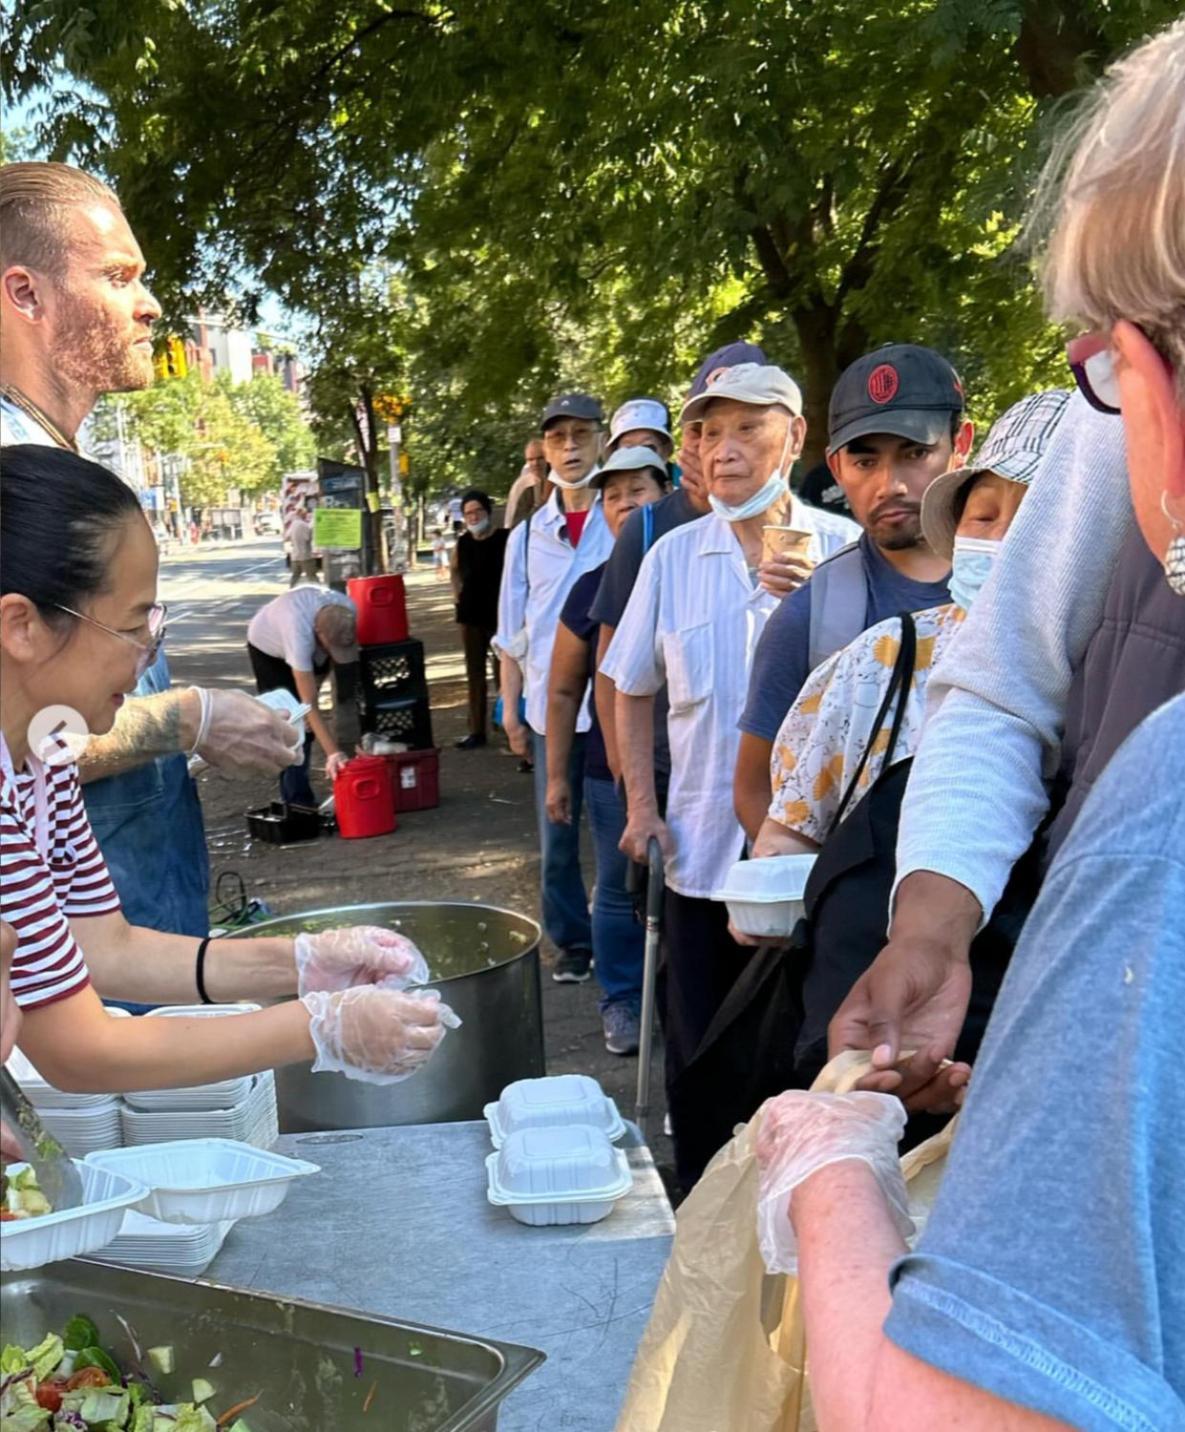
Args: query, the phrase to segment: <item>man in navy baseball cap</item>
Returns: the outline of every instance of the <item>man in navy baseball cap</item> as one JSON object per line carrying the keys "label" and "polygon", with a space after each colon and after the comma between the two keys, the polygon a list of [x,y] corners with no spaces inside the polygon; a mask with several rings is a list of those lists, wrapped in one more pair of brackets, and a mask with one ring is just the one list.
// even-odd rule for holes
{"label": "man in navy baseball cap", "polygon": [[889,344],[862,356],[839,377],[830,402],[827,464],[863,531],[860,540],[818,564],[806,585],[787,597],[769,619],[754,655],[734,783],[737,814],[751,839],[755,837],[769,803],[769,760],[776,734],[811,670],[877,622],[903,611],[916,611],[948,602],[949,560],[928,547],[921,528],[921,496],[934,478],[965,463],[974,432],[965,418],[963,388],[954,367],[935,350],[912,344]]}

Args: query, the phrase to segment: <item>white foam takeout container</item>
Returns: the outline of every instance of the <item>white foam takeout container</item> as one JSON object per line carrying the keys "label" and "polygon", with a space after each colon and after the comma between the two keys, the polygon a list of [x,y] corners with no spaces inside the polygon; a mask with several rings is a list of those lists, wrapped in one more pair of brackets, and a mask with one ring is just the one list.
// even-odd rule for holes
{"label": "white foam takeout container", "polygon": [[501,1148],[487,1157],[488,1199],[493,1206],[507,1207],[516,1221],[533,1226],[594,1223],[606,1217],[632,1187],[632,1176],[625,1152],[614,1147],[603,1132],[585,1125],[566,1127],[529,1128],[510,1134]]}
{"label": "white foam takeout container", "polygon": [[605,1095],[599,1083],[590,1076],[569,1074],[515,1081],[504,1088],[498,1101],[485,1106],[484,1113],[495,1149],[500,1149],[511,1134],[530,1128],[564,1127],[582,1125],[597,1129],[610,1140],[617,1140],[626,1132],[626,1126],[614,1101]]}
{"label": "white foam takeout container", "polygon": [[804,913],[803,896],[816,856],[809,854],[768,857],[739,861],[730,868],[724,887],[713,892],[712,900],[726,902],[732,922],[744,933],[760,937],[789,937]]}
{"label": "white foam takeout container", "polygon": [[[118,1235],[126,1210],[139,1205],[148,1190],[124,1173],[75,1161],[82,1180],[83,1202],[80,1206],[35,1217],[4,1222],[0,1245],[0,1271],[26,1271],[102,1248]],[[13,1174],[24,1168],[25,1164],[13,1164],[8,1171]]]}
{"label": "white foam takeout container", "polygon": [[145,1193],[136,1206],[145,1214],[168,1224],[203,1224],[266,1215],[281,1204],[295,1179],[320,1172],[319,1166],[229,1139],[208,1138],[137,1146],[88,1155],[87,1164],[119,1173],[143,1186]]}
{"label": "white foam takeout container", "polygon": [[[241,1103],[252,1090],[252,1079],[245,1076],[202,1085],[163,1090],[132,1091],[124,1095],[125,1102],[135,1109],[147,1112],[215,1111],[228,1109]],[[259,1004],[244,1002],[218,1005],[190,1005],[162,1006],[148,1012],[146,1017],[155,1018],[183,1017],[214,1018],[256,1012],[261,1008]]]}

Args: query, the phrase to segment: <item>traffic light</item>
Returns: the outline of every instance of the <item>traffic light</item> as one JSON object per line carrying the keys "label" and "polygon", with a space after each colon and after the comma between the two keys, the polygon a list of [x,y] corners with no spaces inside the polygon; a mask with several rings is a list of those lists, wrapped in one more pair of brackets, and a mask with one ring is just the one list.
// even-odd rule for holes
{"label": "traffic light", "polygon": [[171,378],[184,378],[187,374],[188,369],[184,343],[180,337],[170,335],[156,352],[153,361],[155,379],[159,381]]}

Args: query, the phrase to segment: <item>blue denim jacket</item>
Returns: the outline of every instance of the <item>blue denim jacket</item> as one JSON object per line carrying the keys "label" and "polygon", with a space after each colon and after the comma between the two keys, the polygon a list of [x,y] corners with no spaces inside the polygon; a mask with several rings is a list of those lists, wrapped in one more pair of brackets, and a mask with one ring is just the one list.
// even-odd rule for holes
{"label": "blue denim jacket", "polygon": [[[202,813],[196,785],[188,773],[186,756],[180,754],[161,758],[133,770],[82,786],[89,819],[130,923],[164,931],[202,937],[208,933],[209,866]],[[172,683],[164,649],[136,687],[136,695],[152,695],[168,689]]]}

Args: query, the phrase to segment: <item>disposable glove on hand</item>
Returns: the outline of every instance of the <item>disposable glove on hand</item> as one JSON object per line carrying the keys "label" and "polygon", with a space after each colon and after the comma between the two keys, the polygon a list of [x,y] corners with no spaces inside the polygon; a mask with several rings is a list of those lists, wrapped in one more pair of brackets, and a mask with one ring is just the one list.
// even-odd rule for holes
{"label": "disposable glove on hand", "polygon": [[327,757],[325,769],[327,779],[333,783],[348,763],[349,758],[343,752],[335,752]]}
{"label": "disposable glove on hand", "polygon": [[310,1016],[310,1032],[316,1051],[312,1072],[337,1072],[357,1081],[383,1085],[396,1083],[414,1074],[430,1057],[443,1038],[446,1028],[457,1028],[461,1022],[435,991],[411,994],[371,986],[334,992],[313,991],[301,998]]}
{"label": "disposable glove on hand", "polygon": [[386,989],[400,990],[411,984],[425,984],[430,977],[427,963],[418,948],[405,936],[381,927],[357,926],[297,936],[294,942],[294,955],[298,978],[298,992],[302,996],[312,991],[335,991],[363,985],[380,985]]}
{"label": "disposable glove on hand", "polygon": [[763,1107],[757,1145],[760,1174],[757,1211],[759,1245],[769,1273],[796,1273],[797,1247],[789,1212],[792,1191],[825,1166],[845,1160],[859,1160],[871,1167],[903,1238],[915,1232],[897,1148],[907,1120],[903,1104],[894,1096],[864,1091],[836,1094],[789,1091],[768,1101]]}
{"label": "disposable glove on hand", "polygon": [[208,689],[210,713],[195,750],[210,766],[218,769],[252,771],[274,774],[303,759],[303,745],[300,731],[285,718],[243,691]]}

